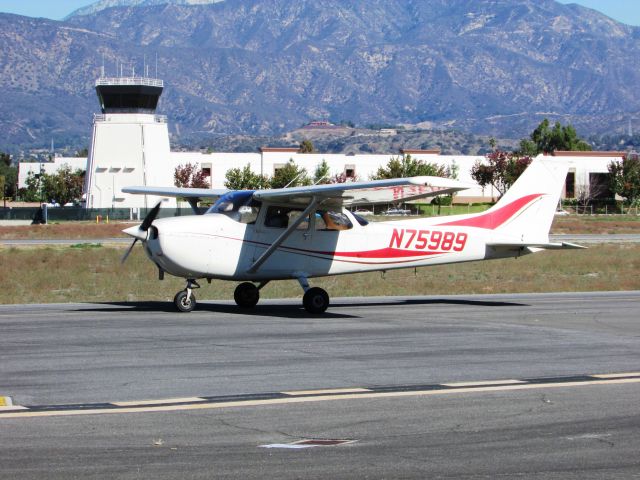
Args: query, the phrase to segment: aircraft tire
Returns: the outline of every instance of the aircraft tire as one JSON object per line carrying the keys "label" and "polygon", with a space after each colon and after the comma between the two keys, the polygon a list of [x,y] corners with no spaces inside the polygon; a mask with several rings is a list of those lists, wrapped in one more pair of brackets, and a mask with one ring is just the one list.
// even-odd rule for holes
{"label": "aircraft tire", "polygon": [[318,287],[313,287],[306,291],[303,297],[303,305],[306,311],[313,314],[319,314],[325,312],[329,305],[329,297],[328,293],[324,290]]}
{"label": "aircraft tire", "polygon": [[237,305],[242,308],[251,308],[255,307],[258,302],[260,297],[260,293],[258,288],[254,284],[250,282],[243,282],[237,286],[234,292],[234,299]]}
{"label": "aircraft tire", "polygon": [[187,302],[187,294],[186,290],[182,290],[177,293],[174,298],[174,302],[176,306],[179,311],[187,313],[193,311],[196,305],[196,300],[195,296],[192,291],[190,298]]}

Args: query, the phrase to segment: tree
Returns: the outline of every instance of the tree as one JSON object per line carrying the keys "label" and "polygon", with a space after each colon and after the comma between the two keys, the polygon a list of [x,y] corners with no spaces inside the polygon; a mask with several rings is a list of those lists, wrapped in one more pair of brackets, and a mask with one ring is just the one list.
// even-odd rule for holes
{"label": "tree", "polygon": [[552,153],[557,150],[582,151],[588,151],[592,150],[591,146],[583,140],[579,138],[576,131],[572,125],[562,126],[558,121],[551,129],[549,120],[545,118],[532,133],[529,139],[521,139],[519,152],[521,155],[534,156],[543,153]]}
{"label": "tree", "polygon": [[17,192],[16,187],[18,174],[17,167],[11,166],[11,159],[10,154],[0,153],[0,178],[4,178],[4,181],[0,181],[0,196],[15,198]]}
{"label": "tree", "polygon": [[269,188],[269,180],[267,177],[263,177],[258,174],[253,173],[248,163],[243,169],[235,168],[228,170],[225,175],[225,187],[234,190],[255,190],[263,188]]}
{"label": "tree", "polygon": [[42,174],[35,174],[32,172],[28,172],[25,182],[26,187],[20,188],[18,192],[18,195],[21,200],[27,202],[38,202],[43,199],[42,192]]}
{"label": "tree", "polygon": [[313,179],[313,184],[323,184],[332,183],[330,177],[330,169],[328,164],[324,158],[321,163],[317,166],[314,172]]}
{"label": "tree", "polygon": [[64,164],[53,175],[43,174],[41,178],[42,189],[43,195],[45,200],[58,203],[62,208],[68,203],[76,203],[80,201],[82,196],[85,172],[79,169],[73,172],[68,164]]}
{"label": "tree", "polygon": [[637,206],[640,201],[640,160],[637,155],[628,155],[617,161],[612,161],[608,166],[610,177],[610,185],[611,191],[623,197],[628,205],[633,206]]}
{"label": "tree", "polygon": [[75,157],[81,158],[84,157],[88,157],[88,151],[87,147],[82,149],[75,152]]}
{"label": "tree", "polygon": [[314,146],[313,144],[310,140],[306,139],[300,143],[299,152],[302,153],[313,153],[314,151]]}
{"label": "tree", "polygon": [[311,179],[308,177],[306,169],[297,165],[291,158],[286,165],[276,170],[271,180],[271,188],[279,188],[311,185]]}
{"label": "tree", "polygon": [[174,173],[174,186],[182,188],[210,188],[210,184],[208,178],[205,176],[203,171],[199,168],[197,163],[194,165],[187,163],[188,164],[176,166]]}
{"label": "tree", "polygon": [[485,156],[485,162],[477,161],[472,168],[471,173],[472,178],[483,188],[489,185],[493,186],[498,192],[501,197],[504,194],[524,171],[532,160],[530,156],[520,156],[520,154],[513,152],[507,152],[500,150],[495,150]]}
{"label": "tree", "polygon": [[379,167],[375,175],[372,176],[372,180],[384,179],[401,178],[417,176],[431,176],[448,177],[449,173],[446,167],[432,163],[425,162],[421,160],[417,160],[408,155],[392,157],[385,167]]}

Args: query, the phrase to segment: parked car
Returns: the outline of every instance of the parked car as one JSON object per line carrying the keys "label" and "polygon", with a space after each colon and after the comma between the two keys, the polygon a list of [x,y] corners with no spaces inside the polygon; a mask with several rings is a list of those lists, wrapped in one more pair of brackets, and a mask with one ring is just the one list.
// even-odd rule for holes
{"label": "parked car", "polygon": [[354,213],[361,216],[374,215],[374,214],[372,211],[364,209],[359,209],[352,212]]}
{"label": "parked car", "polygon": [[400,216],[409,215],[411,214],[411,210],[407,209],[393,208],[389,208],[388,210],[384,212],[384,215],[393,216]]}

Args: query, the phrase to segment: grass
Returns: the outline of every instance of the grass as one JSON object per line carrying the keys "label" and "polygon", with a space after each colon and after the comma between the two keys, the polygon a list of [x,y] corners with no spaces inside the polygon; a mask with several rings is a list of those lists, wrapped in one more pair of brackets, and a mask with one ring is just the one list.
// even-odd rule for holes
{"label": "grass", "polygon": [[[93,239],[117,237],[127,237],[121,231],[133,223],[124,223],[97,224],[93,222],[64,222],[58,224],[23,226],[0,226],[0,240],[19,239]],[[632,215],[600,216],[571,215],[567,216],[556,216],[550,233],[584,234],[640,233],[640,216]],[[376,216],[368,219],[376,221],[385,221],[406,219],[411,217]],[[466,213],[466,205],[462,211],[456,213]]]}
{"label": "grass", "polygon": [[[549,251],[521,258],[430,267],[416,270],[403,270],[388,272],[383,279],[381,273],[357,274],[311,280],[312,284],[326,289],[331,296],[356,296],[496,293],[621,290],[640,290],[640,244],[608,244],[587,250]],[[125,251],[124,247],[80,248],[58,247],[32,248],[0,248],[0,281],[3,287],[0,293],[0,303],[36,303],[171,300],[177,291],[184,288],[184,281],[168,276],[161,282],[157,280],[157,270],[148,260],[140,247],[136,248],[124,266],[120,266],[120,258]],[[202,289],[196,293],[199,300],[232,299],[236,282],[214,281],[209,285],[202,281]],[[271,282],[261,292],[262,298],[301,297],[301,290],[296,281]]]}

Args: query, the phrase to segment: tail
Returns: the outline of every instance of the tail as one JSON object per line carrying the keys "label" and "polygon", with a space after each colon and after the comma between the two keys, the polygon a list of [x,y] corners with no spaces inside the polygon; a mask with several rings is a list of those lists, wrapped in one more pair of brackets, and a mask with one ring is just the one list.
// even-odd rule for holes
{"label": "tail", "polygon": [[566,243],[558,244],[549,243],[549,232],[563,188],[568,169],[568,163],[558,158],[538,155],[514,184],[492,208],[483,213],[445,224],[452,225],[475,227],[494,231],[488,246],[496,248],[506,248],[510,249],[527,247],[536,248],[581,248],[576,245]]}

